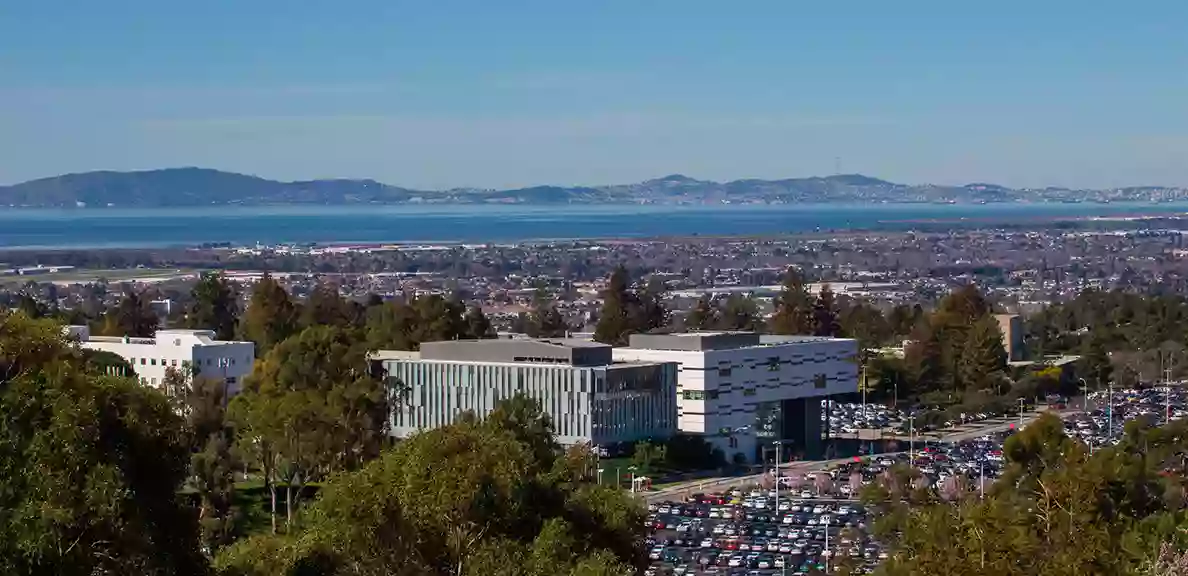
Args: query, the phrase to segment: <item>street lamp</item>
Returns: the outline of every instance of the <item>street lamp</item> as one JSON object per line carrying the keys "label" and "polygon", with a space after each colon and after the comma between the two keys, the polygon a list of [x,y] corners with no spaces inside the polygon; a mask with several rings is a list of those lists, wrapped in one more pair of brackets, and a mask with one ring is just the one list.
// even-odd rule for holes
{"label": "street lamp", "polygon": [[1019,421],[1018,426],[1019,430],[1022,431],[1023,425],[1023,419],[1024,403],[1025,401],[1023,397],[1017,399],[1019,404],[1019,408],[1018,417]]}
{"label": "street lamp", "polygon": [[909,466],[914,466],[914,425],[915,415],[913,414],[908,416],[909,428]]}

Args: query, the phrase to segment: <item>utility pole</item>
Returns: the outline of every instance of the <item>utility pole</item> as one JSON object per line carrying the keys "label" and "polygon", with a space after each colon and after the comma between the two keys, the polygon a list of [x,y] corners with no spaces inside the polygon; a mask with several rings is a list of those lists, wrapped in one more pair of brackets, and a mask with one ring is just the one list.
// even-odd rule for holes
{"label": "utility pole", "polygon": [[1023,425],[1024,398],[1018,398],[1019,408],[1018,418],[1019,422],[1018,423],[1018,427],[1019,431],[1022,431]]}

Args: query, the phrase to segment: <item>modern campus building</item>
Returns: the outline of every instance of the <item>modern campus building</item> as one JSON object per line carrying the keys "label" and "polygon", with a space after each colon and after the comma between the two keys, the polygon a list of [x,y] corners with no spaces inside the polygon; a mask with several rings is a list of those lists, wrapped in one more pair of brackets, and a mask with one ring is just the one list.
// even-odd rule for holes
{"label": "modern campus building", "polygon": [[585,442],[604,447],[652,438],[665,438],[675,433],[677,415],[676,392],[677,364],[667,361],[615,362],[610,346],[586,341],[566,340],[496,339],[431,342],[422,344],[419,352],[379,351],[371,359],[380,364],[393,388],[401,394],[393,409],[391,431],[397,437],[407,437],[419,431],[449,424],[468,410],[481,417],[491,412],[498,401],[522,393],[539,400],[544,411],[552,418],[558,441],[565,446]]}
{"label": "modern campus building", "polygon": [[88,349],[106,351],[124,358],[131,366],[142,383],[151,386],[159,386],[163,383],[167,369],[192,369],[202,377],[220,379],[226,383],[230,394],[238,392],[244,378],[252,369],[255,358],[255,344],[251,342],[225,341],[215,340],[215,332],[205,330],[157,330],[153,338],[91,336],[88,326],[68,326],[67,334],[78,341],[80,346]]}
{"label": "modern campus building", "polygon": [[822,400],[827,396],[857,392],[856,340],[803,336],[764,336],[750,332],[697,332],[674,334],[639,334],[630,336],[629,347],[615,348],[614,355],[618,361],[678,362],[678,427],[681,432],[701,435],[731,458],[738,454],[750,461],[758,461],[778,440],[783,446],[783,455],[819,458],[823,452]]}

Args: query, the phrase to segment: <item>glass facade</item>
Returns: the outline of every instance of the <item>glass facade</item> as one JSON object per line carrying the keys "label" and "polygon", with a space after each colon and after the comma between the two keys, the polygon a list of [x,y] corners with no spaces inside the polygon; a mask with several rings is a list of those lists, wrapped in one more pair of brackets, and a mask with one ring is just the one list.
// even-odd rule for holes
{"label": "glass facade", "polygon": [[676,430],[676,365],[672,363],[577,367],[565,364],[487,363],[406,359],[383,361],[393,399],[391,426],[394,436],[406,437],[417,431],[450,424],[461,414],[471,410],[480,418],[489,413],[498,401],[522,393],[538,400],[552,419],[559,441],[564,444],[587,442],[606,444],[670,436]]}

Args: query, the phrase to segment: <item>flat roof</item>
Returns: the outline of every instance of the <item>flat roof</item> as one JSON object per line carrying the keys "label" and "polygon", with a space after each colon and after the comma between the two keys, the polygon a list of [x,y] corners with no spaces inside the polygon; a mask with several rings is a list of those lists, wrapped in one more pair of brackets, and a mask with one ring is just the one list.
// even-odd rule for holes
{"label": "flat roof", "polygon": [[736,349],[783,345],[828,342],[850,342],[854,340],[826,337],[802,335],[762,335],[755,332],[743,331],[701,331],[666,334],[634,334],[630,336],[629,348],[641,349],[685,351],[702,351]]}

